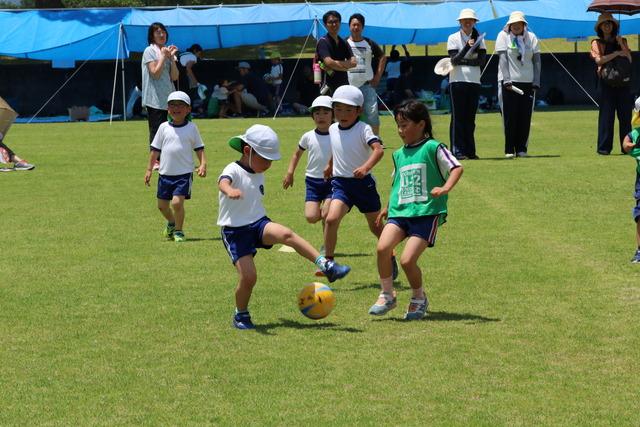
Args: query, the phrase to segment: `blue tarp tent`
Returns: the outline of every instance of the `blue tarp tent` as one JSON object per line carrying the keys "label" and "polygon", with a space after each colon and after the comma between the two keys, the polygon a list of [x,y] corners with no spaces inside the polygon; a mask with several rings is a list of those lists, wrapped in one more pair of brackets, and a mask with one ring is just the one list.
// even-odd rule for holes
{"label": "blue tarp tent", "polygon": [[[343,3],[265,4],[249,6],[157,9],[137,9],[133,8],[7,11],[0,12],[0,55],[54,61],[125,58],[132,52],[141,52],[147,45],[146,37],[148,25],[159,20],[169,27],[170,42],[183,49],[196,42],[206,49],[213,49],[280,41],[292,37],[308,36],[327,10],[336,9],[342,14],[344,23],[352,13],[361,12],[366,18],[366,34],[382,44],[432,44],[446,41],[448,35],[456,30],[458,13],[463,8],[474,8],[480,18],[479,29],[487,33],[487,39],[494,39],[505,23],[510,12],[520,10],[525,12],[531,28],[540,38],[592,36],[597,14],[585,11],[591,0],[486,0],[482,1],[444,1],[436,3]],[[627,34],[640,34],[640,18],[622,16],[622,33]],[[316,27],[321,36],[325,31],[321,24]],[[347,25],[342,25],[342,31],[345,36],[348,31]]]}

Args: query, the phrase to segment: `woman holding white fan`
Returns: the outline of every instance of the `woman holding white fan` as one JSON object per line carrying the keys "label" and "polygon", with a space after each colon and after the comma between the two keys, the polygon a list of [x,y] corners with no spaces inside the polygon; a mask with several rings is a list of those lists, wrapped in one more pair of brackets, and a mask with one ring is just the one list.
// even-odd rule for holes
{"label": "woman holding white fan", "polygon": [[511,13],[508,22],[502,31],[497,36],[495,50],[499,56],[498,79],[498,94],[503,120],[505,136],[505,157],[509,158],[518,157],[527,157],[531,119],[535,102],[535,93],[540,87],[541,62],[539,45],[538,40],[534,33],[528,31],[525,16],[522,12],[516,11]]}

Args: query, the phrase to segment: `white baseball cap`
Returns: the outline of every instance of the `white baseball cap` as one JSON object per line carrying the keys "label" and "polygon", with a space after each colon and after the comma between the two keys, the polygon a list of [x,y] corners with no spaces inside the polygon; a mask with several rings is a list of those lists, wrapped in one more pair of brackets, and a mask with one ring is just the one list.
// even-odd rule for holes
{"label": "white baseball cap", "polygon": [[171,102],[172,101],[181,101],[190,106],[191,105],[191,101],[189,95],[182,91],[174,91],[168,96],[167,103]]}
{"label": "white baseball cap", "polygon": [[245,61],[240,61],[237,67],[239,69],[243,68],[247,69],[251,69],[251,67],[249,63]]}
{"label": "white baseball cap", "polygon": [[635,111],[636,111],[640,112],[640,97],[638,97],[635,101],[634,107]]}
{"label": "white baseball cap", "polygon": [[474,10],[469,8],[466,8],[461,10],[458,18],[456,19],[459,21],[463,19],[472,19],[476,21],[480,21],[479,20]]}
{"label": "white baseball cap", "polygon": [[268,160],[280,160],[281,156],[279,150],[280,143],[277,134],[269,127],[264,125],[256,124],[247,129],[245,134],[233,137],[229,141],[230,146],[237,151],[242,152],[242,142],[244,142],[250,146],[260,156]]}
{"label": "white baseball cap", "polygon": [[434,73],[439,75],[444,76],[448,75],[453,69],[453,65],[450,58],[443,58],[437,62],[434,68]]}
{"label": "white baseball cap", "polygon": [[364,102],[364,98],[362,93],[359,88],[351,85],[344,85],[337,88],[333,94],[332,103],[340,103],[353,106],[362,107]]}
{"label": "white baseball cap", "polygon": [[311,107],[309,107],[309,111],[313,111],[316,108],[320,107],[324,107],[330,109],[332,109],[332,98],[329,96],[324,95],[316,97],[312,103]]}

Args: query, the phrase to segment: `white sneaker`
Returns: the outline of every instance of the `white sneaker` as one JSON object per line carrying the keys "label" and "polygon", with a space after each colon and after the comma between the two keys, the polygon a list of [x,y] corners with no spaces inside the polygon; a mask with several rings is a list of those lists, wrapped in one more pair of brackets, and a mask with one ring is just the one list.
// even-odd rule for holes
{"label": "white sneaker", "polygon": [[506,155],[505,153],[505,158],[510,159],[512,159],[516,156],[512,153],[507,153]]}

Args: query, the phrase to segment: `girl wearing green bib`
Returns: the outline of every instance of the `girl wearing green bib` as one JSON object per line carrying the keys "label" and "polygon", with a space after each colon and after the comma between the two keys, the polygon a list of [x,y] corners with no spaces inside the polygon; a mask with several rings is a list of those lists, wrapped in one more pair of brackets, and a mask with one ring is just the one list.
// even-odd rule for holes
{"label": "girl wearing green bib", "polygon": [[404,317],[407,320],[419,320],[425,316],[428,305],[428,300],[422,284],[422,273],[417,263],[419,258],[426,248],[434,245],[438,226],[445,222],[447,213],[447,195],[459,180],[463,172],[463,168],[445,145],[432,138],[432,126],[428,110],[421,102],[410,100],[402,103],[393,111],[398,128],[398,133],[404,144],[402,148],[393,153],[394,171],[392,187],[388,207],[380,212],[376,221],[378,225],[388,216],[388,220],[377,243],[377,261],[381,286],[381,292],[375,304],[370,308],[369,313],[373,315],[383,315],[397,306],[396,293],[393,286],[392,269],[388,261],[395,247],[405,239],[407,240],[400,262],[412,289],[412,297]]}

